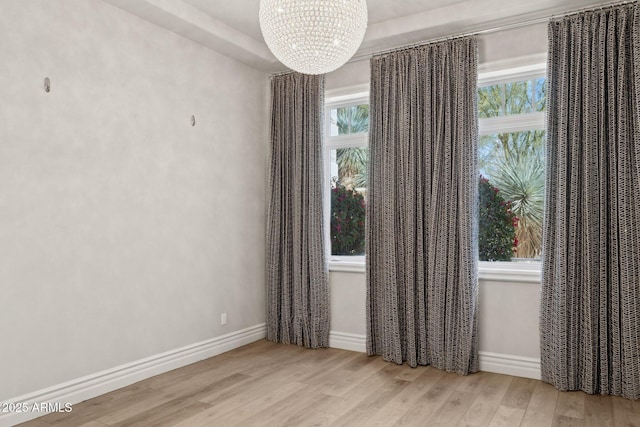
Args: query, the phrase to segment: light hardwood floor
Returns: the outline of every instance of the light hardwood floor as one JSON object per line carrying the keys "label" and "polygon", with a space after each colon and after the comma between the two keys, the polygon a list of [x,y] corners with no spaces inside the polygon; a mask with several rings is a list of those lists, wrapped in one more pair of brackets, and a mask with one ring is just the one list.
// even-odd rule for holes
{"label": "light hardwood floor", "polygon": [[144,426],[163,425],[192,427],[197,426],[525,426],[604,426],[640,427],[640,401],[632,401],[617,397],[592,396],[581,392],[560,392],[540,381],[483,372],[467,376],[446,373],[429,367],[412,368],[384,362],[381,357],[368,357],[364,354],[334,349],[312,350],[260,341],[224,354],[157,376],[73,406],[73,412],[66,414],[51,414],[22,425],[32,427],[63,426]]}

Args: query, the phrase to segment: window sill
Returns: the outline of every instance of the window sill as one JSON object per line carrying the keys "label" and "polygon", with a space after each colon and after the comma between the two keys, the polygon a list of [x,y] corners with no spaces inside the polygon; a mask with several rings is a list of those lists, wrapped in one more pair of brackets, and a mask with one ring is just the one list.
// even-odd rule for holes
{"label": "window sill", "polygon": [[337,256],[331,256],[329,259],[329,271],[345,272],[358,273],[365,273],[366,269],[366,263],[365,256],[347,256],[343,257]]}
{"label": "window sill", "polygon": [[539,284],[541,281],[541,267],[540,263],[525,264],[504,262],[505,263],[483,262],[479,262],[479,280],[488,281],[494,281],[514,283],[535,283]]}
{"label": "window sill", "polygon": [[340,272],[361,273],[365,274],[366,270],[366,264],[363,262],[358,262],[336,261],[329,261],[329,272]]}
{"label": "window sill", "polygon": [[[539,263],[524,264],[516,263],[505,263],[479,262],[479,280],[486,281],[493,281],[515,283],[532,283],[539,284],[541,280],[541,267]],[[329,261],[329,272],[365,273],[366,269],[366,264],[364,260],[343,260],[333,259]]]}

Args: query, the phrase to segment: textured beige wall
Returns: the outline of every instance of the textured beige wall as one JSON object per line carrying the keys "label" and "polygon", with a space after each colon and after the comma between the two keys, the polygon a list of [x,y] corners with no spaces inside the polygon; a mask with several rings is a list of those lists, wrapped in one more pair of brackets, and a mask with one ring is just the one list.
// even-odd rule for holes
{"label": "textured beige wall", "polygon": [[[268,76],[97,0],[1,0],[0,5],[0,285],[0,401],[112,367],[264,322],[264,246],[267,106]],[[228,313],[228,326],[219,326],[220,312]],[[51,78],[51,93],[43,91],[43,78]],[[191,114],[196,115],[196,127],[190,125]]]}
{"label": "textured beige wall", "polygon": [[548,48],[547,35],[547,23],[539,23],[537,24],[514,28],[509,30],[502,31],[484,34],[479,37],[479,61],[481,64],[486,63],[498,62],[510,60],[514,58],[540,54],[546,54]]}
{"label": "textured beige wall", "polygon": [[338,272],[330,272],[330,289],[331,331],[360,335],[366,335],[366,279],[364,273]]}
{"label": "textured beige wall", "polygon": [[540,293],[541,284],[537,283],[516,283],[481,280],[479,288],[479,351],[540,359],[540,340],[539,327]]}

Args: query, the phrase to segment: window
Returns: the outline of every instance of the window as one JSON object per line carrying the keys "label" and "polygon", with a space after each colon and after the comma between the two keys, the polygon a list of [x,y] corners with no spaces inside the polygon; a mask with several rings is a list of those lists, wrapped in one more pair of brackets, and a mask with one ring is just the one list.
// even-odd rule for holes
{"label": "window", "polygon": [[368,150],[367,146],[369,122],[368,89],[360,88],[360,90],[343,96],[327,97],[325,118],[326,122],[325,157],[325,172],[326,180],[325,205],[330,207],[325,214],[325,221],[330,251],[330,266],[332,270],[354,269],[361,271],[364,264],[365,246],[365,220]]}
{"label": "window", "polygon": [[[545,135],[546,69],[544,64],[481,74],[478,83],[479,132],[479,183],[481,196],[479,241],[480,265],[480,278],[513,282],[539,282],[543,206],[544,198],[544,167],[543,148]],[[330,249],[329,266],[332,271],[364,271],[364,212],[365,208],[369,118],[368,87],[327,94],[325,117],[325,174],[326,178],[325,207],[326,240]]]}
{"label": "window", "polygon": [[544,201],[544,160],[543,151],[545,131],[546,80],[544,67],[540,66],[528,72],[507,72],[479,79],[478,100],[480,137],[479,142],[479,251],[480,261],[501,261],[525,263],[539,263],[541,252],[543,205]]}

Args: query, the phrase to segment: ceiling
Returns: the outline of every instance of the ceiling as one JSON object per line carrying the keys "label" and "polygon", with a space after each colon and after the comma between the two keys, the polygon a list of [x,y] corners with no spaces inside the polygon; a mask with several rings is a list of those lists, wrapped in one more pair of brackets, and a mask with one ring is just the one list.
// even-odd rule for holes
{"label": "ceiling", "polygon": [[[376,52],[404,45],[441,37],[474,32],[533,21],[562,13],[613,2],[600,0],[367,0],[369,22],[364,41],[354,58],[362,58]],[[259,0],[103,0],[126,11],[212,49],[259,69],[271,72],[281,71],[285,69],[269,51],[261,35],[258,19]]]}

